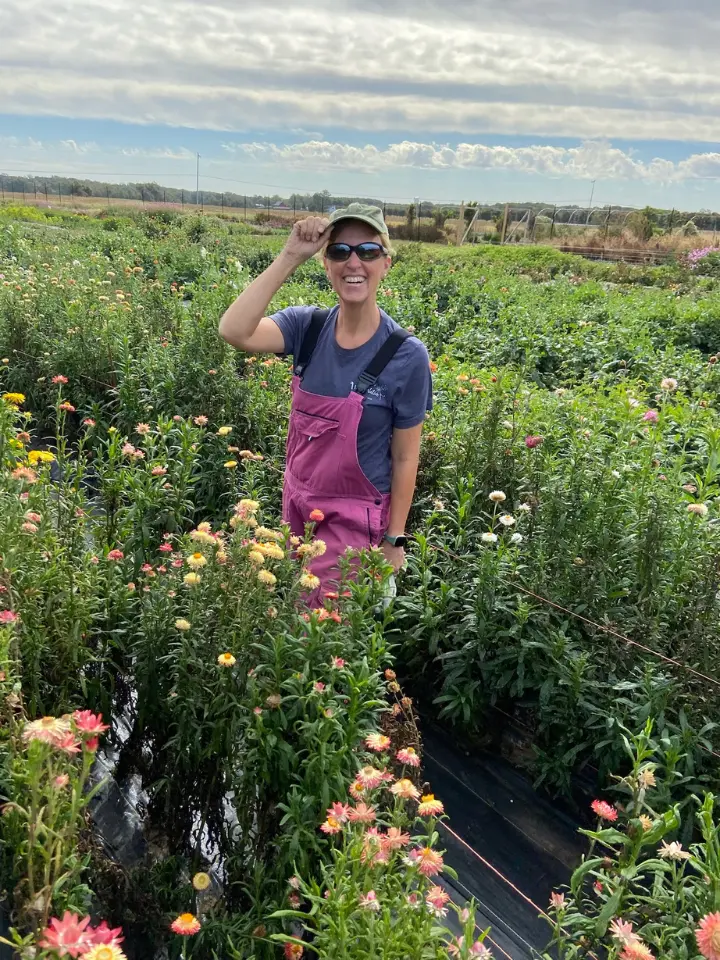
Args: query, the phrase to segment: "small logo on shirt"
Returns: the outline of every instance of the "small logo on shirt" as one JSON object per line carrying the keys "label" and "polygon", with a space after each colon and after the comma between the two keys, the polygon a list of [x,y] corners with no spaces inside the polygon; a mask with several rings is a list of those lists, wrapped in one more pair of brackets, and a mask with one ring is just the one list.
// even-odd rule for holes
{"label": "small logo on shirt", "polygon": [[[385,386],[379,383],[376,383],[367,389],[364,395],[367,398],[371,398],[377,402],[382,403],[387,401],[387,392]],[[356,390],[356,384],[353,380],[350,387],[351,391]]]}

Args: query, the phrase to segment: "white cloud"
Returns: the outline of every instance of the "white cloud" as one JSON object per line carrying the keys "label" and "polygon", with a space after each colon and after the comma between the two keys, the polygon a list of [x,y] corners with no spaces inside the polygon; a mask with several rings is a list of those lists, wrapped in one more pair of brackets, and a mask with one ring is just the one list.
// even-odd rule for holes
{"label": "white cloud", "polygon": [[715,66],[720,27],[711,0],[693,0],[681,8],[667,0],[608,0],[601,12],[593,0],[504,0],[455,0],[451,3],[368,0],[363,6],[349,0],[316,0],[313,4],[272,0],[261,6],[221,0],[147,0],[139,7],[128,0],[6,0],[0,7],[3,60],[0,79],[5,111],[23,114],[94,118],[228,130],[347,127],[361,130],[453,134],[517,133],[581,138],[616,137],[720,142],[720,77]]}
{"label": "white cloud", "polygon": [[660,157],[645,162],[605,141],[587,141],[576,147],[544,146],[512,147],[474,143],[460,143],[454,146],[403,141],[382,150],[370,144],[361,148],[341,143],[314,140],[280,147],[272,143],[225,143],[224,150],[263,163],[273,163],[289,168],[302,168],[319,171],[335,169],[352,170],[364,173],[377,173],[400,167],[412,167],[432,170],[471,169],[506,171],[557,178],[616,180],[641,180],[663,184],[709,177],[720,177],[720,153],[695,154],[676,163]]}

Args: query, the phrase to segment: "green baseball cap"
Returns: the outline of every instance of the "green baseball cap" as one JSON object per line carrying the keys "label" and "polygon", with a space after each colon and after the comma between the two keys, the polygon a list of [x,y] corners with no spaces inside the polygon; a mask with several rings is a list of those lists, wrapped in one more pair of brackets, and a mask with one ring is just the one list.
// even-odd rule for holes
{"label": "green baseball cap", "polygon": [[336,209],[329,217],[331,228],[341,222],[347,220],[356,220],[367,224],[377,231],[378,234],[387,234],[388,230],[384,218],[382,208],[375,206],[356,202],[352,202],[345,208]]}

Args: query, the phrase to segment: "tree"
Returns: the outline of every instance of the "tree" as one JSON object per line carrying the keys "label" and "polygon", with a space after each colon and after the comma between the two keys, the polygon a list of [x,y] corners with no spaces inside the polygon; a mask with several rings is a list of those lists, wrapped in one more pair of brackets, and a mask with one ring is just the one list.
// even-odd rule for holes
{"label": "tree", "polygon": [[407,207],[406,218],[406,222],[408,227],[412,227],[415,219],[415,206],[413,202]]}

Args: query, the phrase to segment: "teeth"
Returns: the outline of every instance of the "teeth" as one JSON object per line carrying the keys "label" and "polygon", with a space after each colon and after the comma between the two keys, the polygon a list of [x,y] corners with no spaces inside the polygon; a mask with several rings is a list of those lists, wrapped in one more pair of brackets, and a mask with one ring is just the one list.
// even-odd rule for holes
{"label": "teeth", "polygon": [[353,283],[360,283],[364,282],[365,278],[361,277],[346,277],[344,282]]}

